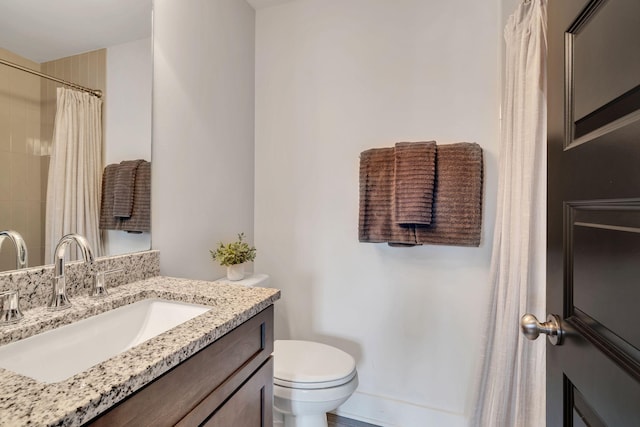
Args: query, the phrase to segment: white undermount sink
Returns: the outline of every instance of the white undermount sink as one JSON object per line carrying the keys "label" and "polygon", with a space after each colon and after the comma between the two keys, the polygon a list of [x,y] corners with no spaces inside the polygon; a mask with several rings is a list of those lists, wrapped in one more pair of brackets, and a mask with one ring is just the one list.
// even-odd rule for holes
{"label": "white undermount sink", "polygon": [[64,380],[152,338],[211,309],[206,306],[159,299],[148,299],[117,308],[95,316],[8,344],[0,346],[0,367],[45,383],[52,383]]}

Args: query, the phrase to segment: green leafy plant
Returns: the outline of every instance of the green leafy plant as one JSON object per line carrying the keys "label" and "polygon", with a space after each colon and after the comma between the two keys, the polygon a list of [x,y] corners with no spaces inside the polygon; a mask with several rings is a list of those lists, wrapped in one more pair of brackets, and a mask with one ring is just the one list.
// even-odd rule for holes
{"label": "green leafy plant", "polygon": [[226,244],[220,242],[218,248],[215,250],[210,250],[212,258],[217,261],[220,265],[225,266],[235,265],[254,260],[256,256],[256,248],[251,246],[242,240],[245,238],[244,233],[240,233],[238,236],[238,241]]}

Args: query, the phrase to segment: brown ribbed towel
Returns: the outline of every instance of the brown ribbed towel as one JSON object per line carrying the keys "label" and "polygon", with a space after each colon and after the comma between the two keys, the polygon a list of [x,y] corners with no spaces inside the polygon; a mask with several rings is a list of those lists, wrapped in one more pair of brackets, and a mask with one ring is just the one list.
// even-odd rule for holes
{"label": "brown ribbed towel", "polygon": [[150,231],[150,211],[151,181],[151,162],[141,160],[137,169],[134,186],[133,204],[130,218],[122,218],[117,225],[116,229],[132,232],[146,232]]}
{"label": "brown ribbed towel", "polygon": [[417,244],[440,244],[462,246],[479,246],[481,234],[482,210],[482,197],[483,163],[481,147],[475,143],[459,143],[437,146],[436,169],[436,178],[432,222],[430,226],[415,226]]}
{"label": "brown ribbed towel", "polygon": [[120,165],[114,164],[106,166],[103,174],[102,187],[102,193],[99,228],[102,229],[121,230],[138,233],[139,232],[150,231],[150,208],[151,162],[141,161],[138,167],[134,184],[132,212],[130,218],[121,218],[113,215],[113,210],[115,183],[117,172]]}
{"label": "brown ribbed towel", "polygon": [[395,200],[394,205],[396,221],[400,225],[430,225],[432,218],[432,212],[435,171],[436,141],[428,142],[401,142],[395,144]]}
{"label": "brown ribbed towel", "polygon": [[134,200],[134,187],[136,179],[136,174],[138,167],[143,160],[128,160],[120,163],[117,169],[114,187],[114,192],[113,215],[116,217],[127,218],[131,218]]}
{"label": "brown ribbed towel", "polygon": [[115,229],[119,220],[113,214],[113,209],[115,185],[115,178],[119,165],[115,164],[112,164],[105,167],[102,179],[102,189],[101,202],[99,226],[100,229]]}
{"label": "brown ribbed towel", "polygon": [[369,149],[360,154],[360,188],[359,211],[359,241],[375,243],[384,242],[391,242],[410,245],[415,244],[415,231],[411,228],[400,227],[395,220],[395,211],[393,202],[395,189],[394,182],[394,166],[395,152],[394,148]]}

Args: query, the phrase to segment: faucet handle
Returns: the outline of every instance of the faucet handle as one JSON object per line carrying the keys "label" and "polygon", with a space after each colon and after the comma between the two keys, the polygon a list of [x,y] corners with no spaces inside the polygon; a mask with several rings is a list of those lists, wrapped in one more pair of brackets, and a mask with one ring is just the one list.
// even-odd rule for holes
{"label": "faucet handle", "polygon": [[23,315],[19,307],[19,296],[18,291],[6,291],[0,293],[0,324],[12,324],[17,322],[23,318]]}
{"label": "faucet handle", "polygon": [[94,276],[93,287],[89,297],[96,298],[102,298],[108,295],[107,290],[105,284],[105,277],[106,275],[120,272],[124,271],[123,267],[118,269],[115,269],[106,271],[102,271],[96,272]]}

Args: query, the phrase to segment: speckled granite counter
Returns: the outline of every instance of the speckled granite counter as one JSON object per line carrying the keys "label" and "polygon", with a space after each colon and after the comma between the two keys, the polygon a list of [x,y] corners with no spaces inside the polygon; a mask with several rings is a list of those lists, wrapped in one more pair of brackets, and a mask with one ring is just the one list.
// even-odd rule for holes
{"label": "speckled granite counter", "polygon": [[25,318],[16,325],[0,327],[1,339],[4,343],[25,337],[130,303],[149,298],[158,298],[202,304],[212,306],[211,310],[117,356],[59,383],[45,384],[0,368],[0,425],[5,426],[77,426],[85,423],[244,322],[279,299],[280,293],[277,289],[251,288],[214,282],[198,281],[158,276],[112,288],[107,298],[97,301],[84,297],[74,297],[72,309],[52,313],[41,307],[24,312]]}

